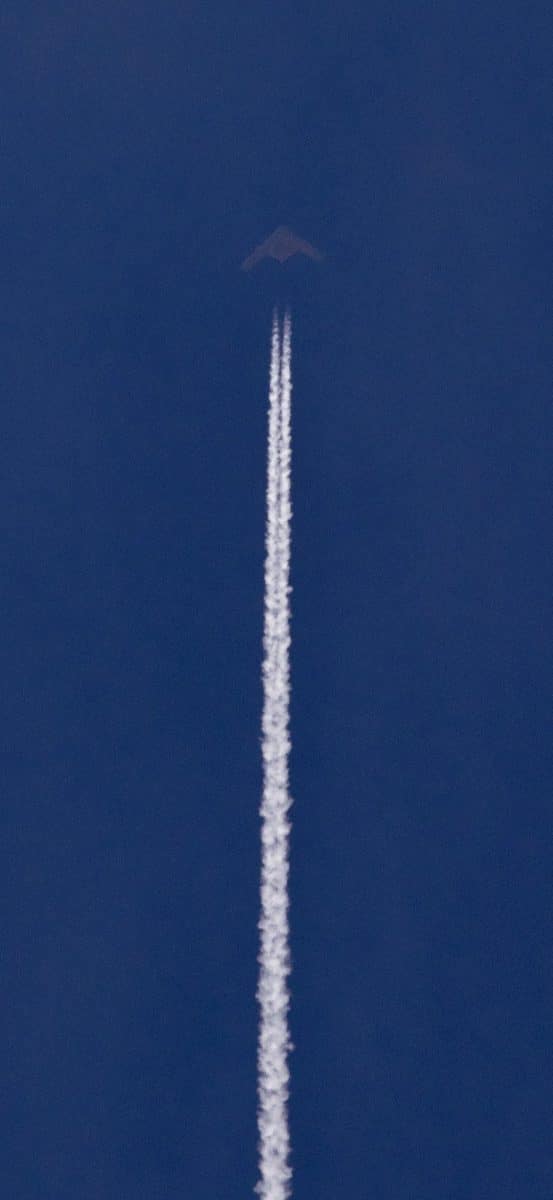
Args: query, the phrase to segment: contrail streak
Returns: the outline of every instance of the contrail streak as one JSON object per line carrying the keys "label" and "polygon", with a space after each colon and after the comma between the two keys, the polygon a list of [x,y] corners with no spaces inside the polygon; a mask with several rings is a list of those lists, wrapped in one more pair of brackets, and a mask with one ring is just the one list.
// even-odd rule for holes
{"label": "contrail streak", "polygon": [[289,1163],[290,1144],[287,1109],[289,1073],[287,1057],[291,1046],[288,1025],[289,994],[287,981],[290,970],[288,910],[289,807],[291,803],[288,778],[290,677],[289,666],[290,628],[289,594],[291,499],[291,322],[289,313],[285,314],[281,347],[278,316],[275,311],[273,318],[270,368],[266,532],[263,685],[264,697],[262,723],[263,789],[261,808],[261,899],[258,998],[260,1013],[258,1048],[258,1087],[259,1181],[255,1188],[262,1200],[284,1200],[290,1193],[291,1169]]}

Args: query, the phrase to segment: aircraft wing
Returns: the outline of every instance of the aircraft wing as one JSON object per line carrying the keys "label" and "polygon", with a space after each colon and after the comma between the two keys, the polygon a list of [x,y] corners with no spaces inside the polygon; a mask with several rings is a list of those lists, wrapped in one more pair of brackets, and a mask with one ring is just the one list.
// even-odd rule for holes
{"label": "aircraft wing", "polygon": [[251,270],[263,257],[267,256],[267,252],[264,248],[264,243],[255,249],[241,264],[241,269],[245,271]]}
{"label": "aircraft wing", "polygon": [[322,261],[323,257],[322,253],[319,251],[312,245],[308,242],[298,238],[295,238],[295,249],[299,252],[304,254],[316,261]]}

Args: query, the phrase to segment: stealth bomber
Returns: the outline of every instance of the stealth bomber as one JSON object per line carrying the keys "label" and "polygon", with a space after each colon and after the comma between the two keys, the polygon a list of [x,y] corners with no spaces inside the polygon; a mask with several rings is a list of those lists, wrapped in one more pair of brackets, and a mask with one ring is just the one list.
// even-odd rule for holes
{"label": "stealth bomber", "polygon": [[241,270],[249,271],[265,258],[273,258],[282,263],[296,254],[302,254],[316,261],[322,261],[323,255],[313,245],[298,236],[285,226],[278,226],[269,237],[253,250],[251,254],[241,264]]}

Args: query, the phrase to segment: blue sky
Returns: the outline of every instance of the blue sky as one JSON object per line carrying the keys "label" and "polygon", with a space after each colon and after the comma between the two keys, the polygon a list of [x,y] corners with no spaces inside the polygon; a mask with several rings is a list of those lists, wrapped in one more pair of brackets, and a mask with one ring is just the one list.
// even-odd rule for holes
{"label": "blue sky", "polygon": [[[256,1179],[255,1072],[264,480],[270,318],[274,300],[291,299],[294,321],[292,1007],[291,1129],[296,1196],[551,1200],[551,1106],[551,588],[551,14],[546,4],[293,5],[71,4],[5,1],[2,18],[2,279],[4,642],[5,1109],[1,1176],[13,1200],[220,1200],[249,1196]],[[245,254],[281,222],[324,250],[324,263],[265,264],[249,277],[238,271]]]}

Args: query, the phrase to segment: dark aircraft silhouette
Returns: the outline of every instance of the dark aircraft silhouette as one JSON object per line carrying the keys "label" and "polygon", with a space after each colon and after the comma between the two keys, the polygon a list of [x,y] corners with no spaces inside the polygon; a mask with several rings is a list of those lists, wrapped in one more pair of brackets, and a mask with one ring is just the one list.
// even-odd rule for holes
{"label": "dark aircraft silhouette", "polygon": [[241,269],[248,271],[264,258],[271,257],[282,263],[295,254],[300,253],[320,262],[324,256],[308,242],[298,237],[285,226],[278,226],[270,236],[257,247],[241,264]]}

